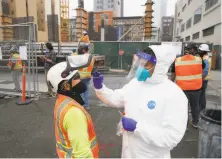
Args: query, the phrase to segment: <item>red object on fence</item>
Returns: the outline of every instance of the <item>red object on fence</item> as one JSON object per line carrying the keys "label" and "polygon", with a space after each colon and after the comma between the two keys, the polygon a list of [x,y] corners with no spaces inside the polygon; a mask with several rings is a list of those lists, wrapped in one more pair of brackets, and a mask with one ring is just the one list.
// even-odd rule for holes
{"label": "red object on fence", "polygon": [[119,49],[121,50],[119,50],[119,54],[121,57],[124,53],[124,50]]}

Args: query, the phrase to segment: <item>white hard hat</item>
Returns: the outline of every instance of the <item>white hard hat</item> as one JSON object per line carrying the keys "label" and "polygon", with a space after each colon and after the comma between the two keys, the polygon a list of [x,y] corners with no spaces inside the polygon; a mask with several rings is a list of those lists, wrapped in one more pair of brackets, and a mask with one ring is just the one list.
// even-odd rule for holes
{"label": "white hard hat", "polygon": [[199,50],[203,51],[210,52],[209,46],[206,44],[202,44],[199,46]]}
{"label": "white hard hat", "polygon": [[68,56],[66,62],[62,62],[57,64],[50,68],[47,75],[47,81],[51,86],[54,92],[57,92],[58,88],[58,85],[63,81],[72,79],[77,73],[78,75],[78,69],[88,67],[91,62],[92,58],[92,55],[88,54],[83,54],[85,55]]}
{"label": "white hard hat", "polygon": [[86,32],[84,29],[83,34],[87,34],[87,30]]}

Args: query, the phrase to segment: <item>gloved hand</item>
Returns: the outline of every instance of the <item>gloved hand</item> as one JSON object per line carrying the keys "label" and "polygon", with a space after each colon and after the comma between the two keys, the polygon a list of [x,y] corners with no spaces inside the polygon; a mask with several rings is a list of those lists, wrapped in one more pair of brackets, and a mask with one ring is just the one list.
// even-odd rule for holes
{"label": "gloved hand", "polygon": [[133,132],[136,128],[137,122],[134,120],[130,118],[124,117],[122,119],[122,123],[123,127],[126,131],[130,131]]}
{"label": "gloved hand", "polygon": [[103,85],[103,79],[104,79],[103,75],[99,72],[95,71],[97,72],[95,72],[91,75],[93,75],[93,83],[95,88],[97,89],[101,89]]}

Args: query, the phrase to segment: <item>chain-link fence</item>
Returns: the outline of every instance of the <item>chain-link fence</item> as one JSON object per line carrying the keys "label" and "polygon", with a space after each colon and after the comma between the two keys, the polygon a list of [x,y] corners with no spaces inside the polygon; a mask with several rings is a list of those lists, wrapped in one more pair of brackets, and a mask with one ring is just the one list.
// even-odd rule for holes
{"label": "chain-link fence", "polygon": [[18,49],[19,54],[19,58],[15,62],[15,66],[21,59],[22,65],[26,65],[26,84],[25,82],[26,88],[27,96],[32,97],[37,97],[39,92],[38,72],[37,61],[37,56],[36,37],[36,28],[34,23],[22,23],[20,24],[10,25],[6,25],[0,26],[0,71],[1,75],[0,78],[0,93],[4,94],[17,95],[21,95],[21,91],[15,88],[18,87],[22,88],[21,73],[21,69],[18,69],[15,77],[15,72],[16,68],[12,69],[7,65],[12,61],[9,59],[13,57],[10,51],[13,47]]}

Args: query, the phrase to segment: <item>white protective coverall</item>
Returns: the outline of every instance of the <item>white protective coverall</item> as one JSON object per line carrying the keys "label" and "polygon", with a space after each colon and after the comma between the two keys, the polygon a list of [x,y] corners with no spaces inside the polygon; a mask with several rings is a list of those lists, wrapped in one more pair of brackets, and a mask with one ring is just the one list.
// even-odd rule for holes
{"label": "white protective coverall", "polygon": [[[168,69],[175,59],[176,55],[172,53],[173,51],[171,47],[165,44],[166,45],[158,45],[149,47],[154,51],[157,59],[157,63],[152,76],[144,82],[140,82],[135,79],[133,79],[121,89],[114,90],[114,91],[103,85],[102,89],[96,90],[97,97],[108,106],[116,108],[124,108],[126,117],[134,119],[138,123],[134,132],[123,132],[122,154],[122,158],[170,158],[170,152],[182,139],[185,133],[188,119],[188,101],[182,90],[175,84],[168,79],[167,74]],[[148,106],[150,102],[155,103],[155,108],[151,110]]]}

